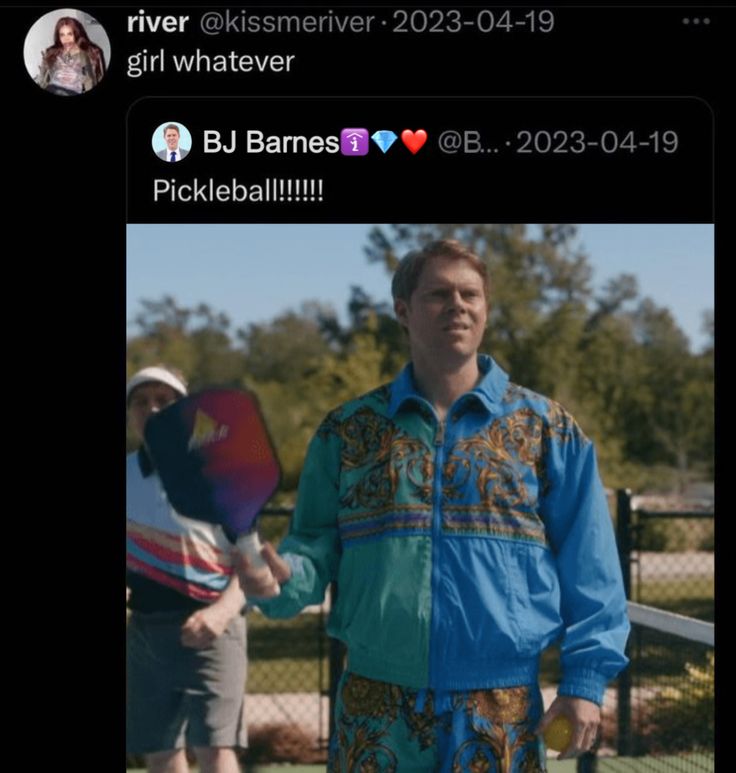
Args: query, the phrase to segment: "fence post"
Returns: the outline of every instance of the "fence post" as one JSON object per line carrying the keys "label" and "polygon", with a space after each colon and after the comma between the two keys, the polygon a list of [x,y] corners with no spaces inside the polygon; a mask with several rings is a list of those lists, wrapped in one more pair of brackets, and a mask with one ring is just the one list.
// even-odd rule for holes
{"label": "fence post", "polygon": [[[631,575],[632,527],[631,489],[618,489],[617,494],[617,539],[625,592],[627,599],[631,599]],[[632,752],[631,717],[631,674],[628,667],[618,676],[618,695],[617,704],[618,726],[618,737],[617,750],[619,756],[630,756]],[[630,641],[627,645],[627,651],[630,651]]]}
{"label": "fence post", "polygon": [[579,757],[577,763],[577,773],[596,773],[597,769],[597,757],[595,752],[588,752]]}
{"label": "fence post", "polygon": [[[328,744],[334,736],[335,728],[335,709],[337,689],[338,683],[342,675],[344,659],[344,646],[341,641],[333,638],[329,638],[329,737]],[[330,600],[331,608],[334,608],[337,601],[337,596],[338,590],[337,583],[333,582],[330,586]]]}
{"label": "fence post", "polygon": [[617,489],[617,540],[625,593],[627,599],[631,599],[631,573],[632,532],[631,489]]}

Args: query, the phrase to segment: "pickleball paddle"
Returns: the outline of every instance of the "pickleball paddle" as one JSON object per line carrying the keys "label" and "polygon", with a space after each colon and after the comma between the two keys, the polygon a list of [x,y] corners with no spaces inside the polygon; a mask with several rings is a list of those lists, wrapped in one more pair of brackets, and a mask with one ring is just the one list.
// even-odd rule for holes
{"label": "pickleball paddle", "polygon": [[144,429],[145,444],[171,504],[182,515],[220,525],[237,534],[237,547],[256,566],[264,565],[260,552],[261,545],[255,526],[257,515],[276,490],[280,479],[280,469],[277,457],[255,396],[248,392],[226,389],[208,389],[178,400],[149,418]]}

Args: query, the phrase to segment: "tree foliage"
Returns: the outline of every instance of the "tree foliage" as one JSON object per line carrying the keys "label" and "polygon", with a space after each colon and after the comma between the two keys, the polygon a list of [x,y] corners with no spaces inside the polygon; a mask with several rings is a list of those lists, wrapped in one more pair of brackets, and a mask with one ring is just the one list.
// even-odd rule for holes
{"label": "tree foliage", "polygon": [[[610,280],[597,295],[591,287],[592,270],[587,257],[577,246],[575,226],[551,224],[532,229],[523,225],[400,225],[372,229],[365,249],[367,258],[392,272],[404,253],[437,238],[455,238],[467,244],[486,262],[491,278],[491,310],[483,345],[510,374],[512,380],[554,398],[567,407],[596,442],[604,481],[610,486],[669,488],[713,473],[713,318],[706,313],[703,328],[711,334],[711,345],[694,354],[669,310],[640,295],[635,277],[625,274]],[[388,305],[377,303],[359,287],[353,287],[347,302],[347,324],[342,324],[333,308],[311,301],[266,323],[232,331],[230,320],[203,303],[194,308],[180,307],[172,297],[143,301],[134,322],[136,334],[128,340],[128,374],[145,365],[161,362],[181,368],[190,378],[192,389],[215,385],[251,388],[259,397],[282,462],[285,492],[295,488],[309,439],[328,410],[393,378],[409,355],[405,336]]]}

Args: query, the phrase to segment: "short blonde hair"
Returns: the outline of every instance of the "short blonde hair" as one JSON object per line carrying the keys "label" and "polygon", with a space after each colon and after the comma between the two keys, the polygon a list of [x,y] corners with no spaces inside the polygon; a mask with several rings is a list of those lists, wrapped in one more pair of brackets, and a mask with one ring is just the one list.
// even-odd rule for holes
{"label": "short blonde hair", "polygon": [[394,300],[400,299],[408,302],[419,283],[420,278],[426,264],[432,259],[441,257],[467,261],[471,266],[482,278],[484,294],[487,300],[489,293],[489,277],[485,263],[473,252],[459,241],[446,239],[431,242],[422,248],[410,252],[402,258],[392,280],[391,290]]}

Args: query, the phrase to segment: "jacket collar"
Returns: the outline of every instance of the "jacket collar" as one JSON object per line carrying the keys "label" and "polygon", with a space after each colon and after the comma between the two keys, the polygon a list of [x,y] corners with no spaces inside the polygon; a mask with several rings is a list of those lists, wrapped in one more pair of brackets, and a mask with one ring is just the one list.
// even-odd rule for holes
{"label": "jacket collar", "polygon": [[[492,413],[499,406],[509,380],[508,374],[500,367],[490,355],[478,354],[478,366],[482,376],[475,388],[466,393],[461,399],[473,396],[485,409],[488,413]],[[408,362],[391,385],[391,395],[388,407],[388,416],[392,418],[406,401],[418,401],[427,404],[426,398],[419,393],[414,379],[412,362]]]}

